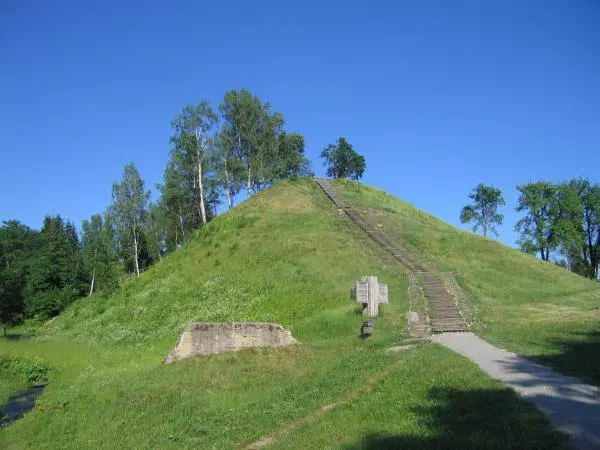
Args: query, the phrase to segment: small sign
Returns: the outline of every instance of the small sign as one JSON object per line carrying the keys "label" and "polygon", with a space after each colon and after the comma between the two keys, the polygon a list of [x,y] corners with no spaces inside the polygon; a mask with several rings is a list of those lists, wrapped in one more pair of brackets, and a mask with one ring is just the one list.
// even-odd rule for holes
{"label": "small sign", "polygon": [[356,283],[355,291],[356,289],[356,294],[355,299],[356,297],[357,302],[366,304],[368,301],[368,285],[367,281],[360,281]]}
{"label": "small sign", "polygon": [[379,287],[379,296],[378,303],[381,304],[388,304],[388,289],[387,284],[380,284]]}

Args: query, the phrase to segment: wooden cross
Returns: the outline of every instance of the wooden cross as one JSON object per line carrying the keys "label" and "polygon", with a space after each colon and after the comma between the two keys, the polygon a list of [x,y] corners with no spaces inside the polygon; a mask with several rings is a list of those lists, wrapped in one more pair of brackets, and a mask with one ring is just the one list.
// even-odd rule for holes
{"label": "wooden cross", "polygon": [[356,299],[357,302],[363,304],[363,314],[369,317],[378,317],[378,304],[388,304],[388,289],[386,284],[379,284],[377,276],[366,276],[357,282],[351,291],[351,296]]}

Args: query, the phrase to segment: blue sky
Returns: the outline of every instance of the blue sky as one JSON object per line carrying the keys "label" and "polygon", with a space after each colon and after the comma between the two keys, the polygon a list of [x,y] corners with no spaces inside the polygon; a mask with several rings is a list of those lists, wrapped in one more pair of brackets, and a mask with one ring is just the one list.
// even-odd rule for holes
{"label": "blue sky", "polygon": [[3,0],[0,4],[0,85],[1,219],[16,218],[38,229],[45,214],[58,213],[80,225],[83,219],[103,210],[109,201],[112,182],[119,180],[124,164],[134,160],[149,187],[160,181],[169,153],[170,121],[182,106],[205,98],[217,104],[227,89],[246,87],[286,116],[288,129],[303,134],[317,174],[325,173],[317,155],[324,146],[343,135],[368,159],[365,181],[455,225],[470,190],[480,181],[501,188],[508,203],[499,240],[514,246],[516,184],[539,179],[560,180],[585,175],[597,181],[600,158],[600,3],[594,0],[560,1],[510,1],[294,2],[104,1],[100,2]]}

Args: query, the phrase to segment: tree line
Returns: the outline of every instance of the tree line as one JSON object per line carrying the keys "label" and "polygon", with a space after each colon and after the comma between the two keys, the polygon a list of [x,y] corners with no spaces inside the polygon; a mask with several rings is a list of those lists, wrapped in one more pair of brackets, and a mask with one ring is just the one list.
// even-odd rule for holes
{"label": "tree line", "polygon": [[[124,275],[132,274],[136,276],[172,251],[182,246],[195,230],[205,225],[215,216],[220,205],[232,208],[243,189],[249,197],[281,178],[313,175],[310,162],[305,155],[305,141],[302,135],[286,129],[284,115],[271,111],[271,106],[246,89],[226,91],[221,104],[215,108],[206,100],[184,107],[171,122],[170,155],[161,183],[157,187],[159,198],[154,201],[134,163],[125,165],[121,180],[113,184],[111,202],[103,213],[95,214],[83,221],[79,238],[75,225],[59,216],[47,216],[39,232],[15,220],[6,221],[0,228],[0,324],[13,325],[27,318],[44,320],[54,316],[77,298],[97,292],[109,293],[116,288]],[[343,137],[324,149],[322,155],[329,176],[359,179],[363,174],[366,166],[364,158]]]}
{"label": "tree line", "polygon": [[[574,272],[592,279],[598,279],[600,260],[600,185],[584,178],[558,183],[538,181],[516,186],[519,196],[515,210],[523,215],[514,228],[520,235],[518,243],[522,251],[533,255],[537,254],[543,261],[550,261],[554,256],[554,262]],[[460,218],[462,223],[474,223],[474,231],[482,230],[483,235],[493,232],[497,235],[496,226],[503,224],[503,215],[498,212],[498,208],[505,205],[505,201],[499,189],[480,183],[468,197],[473,201],[461,209]]]}

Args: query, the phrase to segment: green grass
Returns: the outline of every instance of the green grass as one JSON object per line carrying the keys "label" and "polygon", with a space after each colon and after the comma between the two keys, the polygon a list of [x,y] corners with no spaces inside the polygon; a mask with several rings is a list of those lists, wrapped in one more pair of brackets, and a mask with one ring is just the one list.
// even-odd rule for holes
{"label": "green grass", "polygon": [[471,363],[440,347],[429,345],[424,348],[409,351],[398,356],[400,361],[372,390],[337,408],[318,420],[310,421],[274,443],[272,448],[324,448],[369,449],[462,448],[475,449],[568,448],[568,444],[564,437],[550,429],[542,416],[532,405],[519,399],[513,391],[486,377]]}
{"label": "green grass", "polygon": [[497,241],[460,230],[379,190],[352,182],[340,182],[338,185],[345,199],[361,210],[367,210],[370,219],[382,225],[384,230],[393,235],[408,249],[423,255],[433,267],[443,271],[453,271],[475,312],[480,326],[474,330],[493,343],[551,365],[565,373],[578,376],[596,384],[600,384],[600,299],[600,285],[554,265],[501,244]]}
{"label": "green grass", "polygon": [[[375,438],[373,433],[411,438],[424,444],[469,438],[474,445],[487,439],[497,447],[560,446],[565,440],[553,433],[540,413],[491,380],[470,362],[432,344],[415,347],[406,352],[388,353],[384,349],[407,339],[404,316],[408,308],[408,275],[339,215],[311,180],[281,182],[220,217],[195,235],[186,245],[112,295],[80,299],[37,336],[15,339],[20,330],[12,330],[13,339],[0,339],[0,357],[8,355],[14,360],[35,362],[49,367],[48,384],[34,411],[0,432],[0,448],[237,448],[289,428],[275,448],[301,446],[303,441],[341,448]],[[290,329],[302,345],[278,349],[251,350],[189,360],[166,366],[161,361],[175,344],[182,329],[192,321],[274,321]],[[367,340],[357,338],[362,317],[356,315],[347,291],[359,277],[376,273],[389,287],[390,302],[375,321],[375,334]],[[0,401],[24,387],[23,377],[7,370],[0,370]],[[483,416],[465,410],[482,402],[487,405]],[[466,417],[462,423],[451,417],[453,409]],[[332,410],[319,416],[325,405],[339,405]],[[499,422],[491,421],[492,411],[498,411]],[[375,378],[371,392],[362,390]],[[337,437],[342,430],[348,439],[341,441]]]}

